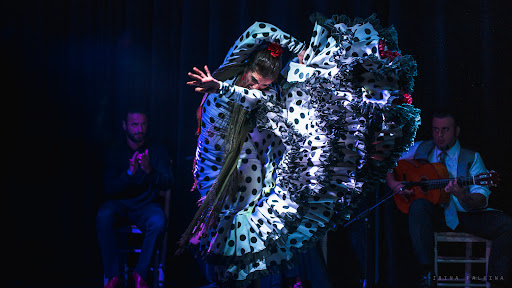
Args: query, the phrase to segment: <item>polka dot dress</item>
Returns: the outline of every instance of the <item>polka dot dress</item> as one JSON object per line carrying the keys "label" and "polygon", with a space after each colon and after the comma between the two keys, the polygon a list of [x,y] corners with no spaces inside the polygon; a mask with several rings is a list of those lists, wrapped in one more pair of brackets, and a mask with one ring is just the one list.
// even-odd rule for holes
{"label": "polka dot dress", "polygon": [[[358,200],[380,183],[402,153],[412,142],[419,123],[419,111],[410,105],[400,103],[404,94],[412,91],[415,64],[413,58],[388,49],[397,49],[395,30],[380,28],[375,18],[352,20],[335,16],[315,25],[302,65],[292,61],[287,70],[287,82],[281,92],[271,89],[265,91],[249,90],[234,85],[236,77],[224,81],[219,93],[209,95],[204,102],[201,122],[202,132],[199,136],[194,174],[197,180],[197,186],[202,196],[206,195],[221,169],[224,153],[224,140],[230,121],[232,102],[238,103],[248,111],[256,110],[257,124],[244,141],[237,168],[240,175],[238,191],[231,199],[227,199],[214,227],[194,240],[202,254],[217,268],[218,280],[241,286],[260,276],[291,267],[294,255],[322,238],[327,231],[348,221]],[[298,41],[269,24],[257,22],[240,37],[228,54],[222,68],[240,64],[255,46],[266,40],[285,45],[296,54],[303,47]]]}
{"label": "polka dot dress", "polygon": [[[249,133],[243,144],[237,166],[240,177],[238,191],[231,199],[226,199],[218,218],[216,226],[192,239],[190,243],[198,245],[200,254],[206,257],[209,263],[214,264],[219,272],[219,281],[237,278],[239,276],[229,277],[230,269],[251,268],[247,275],[253,275],[255,270],[267,270],[263,259],[272,253],[265,248],[279,239],[286,228],[286,213],[295,214],[297,206],[283,190],[283,196],[271,192],[275,184],[276,165],[283,156],[286,148],[278,134],[271,130],[254,127]],[[203,105],[201,119],[201,132],[198,138],[194,171],[196,186],[202,197],[209,192],[221,169],[224,161],[225,139],[230,124],[233,103],[237,103],[249,112],[259,107],[276,105],[275,109],[283,111],[284,103],[277,101],[278,92],[272,87],[262,91],[246,89],[235,85],[240,75],[236,75],[222,82],[219,93],[207,95]],[[303,49],[303,44],[270,24],[258,22],[252,26],[237,40],[219,70],[232,67],[243,62],[251,52],[264,41],[278,43],[296,54]],[[260,201],[264,198],[269,201]],[[288,199],[288,203],[282,201]]]}
{"label": "polka dot dress", "polygon": [[[415,65],[413,58],[385,52],[388,46],[395,47],[393,30],[380,28],[375,18],[351,21],[345,17],[336,17],[315,25],[309,46],[304,57],[304,64],[290,63],[287,73],[288,82],[279,97],[273,95],[260,102],[257,135],[250,135],[260,148],[263,178],[262,192],[258,196],[257,205],[247,207],[235,215],[236,223],[232,228],[224,255],[235,255],[230,261],[224,261],[223,280],[232,281],[240,285],[266,274],[288,268],[292,265],[294,255],[299,251],[309,247],[323,237],[326,232],[347,222],[352,216],[352,211],[362,197],[384,180],[387,172],[394,167],[400,155],[412,144],[419,122],[419,110],[401,102],[404,94],[411,92]],[[261,135],[267,135],[275,145],[262,144]],[[392,59],[387,55],[398,55]]]}

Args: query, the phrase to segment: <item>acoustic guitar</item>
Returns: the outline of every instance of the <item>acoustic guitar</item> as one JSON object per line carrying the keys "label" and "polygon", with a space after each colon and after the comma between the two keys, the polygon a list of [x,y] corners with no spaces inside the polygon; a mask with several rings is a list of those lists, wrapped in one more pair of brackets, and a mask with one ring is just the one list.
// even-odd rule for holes
{"label": "acoustic guitar", "polygon": [[457,179],[457,183],[462,186],[472,185],[489,186],[496,186],[498,181],[498,177],[497,173],[493,171],[481,173],[475,176],[467,177],[450,178],[446,167],[440,163],[427,163],[422,161],[409,159],[405,160],[399,160],[394,170],[395,179],[404,182],[405,188],[413,191],[412,195],[405,196],[397,193],[393,196],[398,209],[404,213],[408,214],[409,208],[411,204],[414,200],[422,198],[427,200],[434,204],[445,203],[449,201],[450,193],[445,192],[444,188],[448,185],[450,181]]}

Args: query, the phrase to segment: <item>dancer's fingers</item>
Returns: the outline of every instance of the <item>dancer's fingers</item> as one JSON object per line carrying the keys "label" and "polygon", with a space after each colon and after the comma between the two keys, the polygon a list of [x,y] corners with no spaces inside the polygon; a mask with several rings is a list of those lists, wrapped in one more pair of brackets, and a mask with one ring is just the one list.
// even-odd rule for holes
{"label": "dancer's fingers", "polygon": [[189,71],[188,76],[195,79],[199,81],[202,81],[203,78],[206,78],[204,77],[202,77],[196,74],[190,73]]}
{"label": "dancer's fingers", "polygon": [[193,67],[193,70],[202,77],[204,78],[207,77],[201,70],[195,67]]}
{"label": "dancer's fingers", "polygon": [[185,83],[188,85],[195,86],[200,86],[200,82],[196,81],[190,81]]}
{"label": "dancer's fingers", "polygon": [[208,77],[211,77],[211,74],[209,70],[207,65],[205,65],[204,68],[206,72]]}

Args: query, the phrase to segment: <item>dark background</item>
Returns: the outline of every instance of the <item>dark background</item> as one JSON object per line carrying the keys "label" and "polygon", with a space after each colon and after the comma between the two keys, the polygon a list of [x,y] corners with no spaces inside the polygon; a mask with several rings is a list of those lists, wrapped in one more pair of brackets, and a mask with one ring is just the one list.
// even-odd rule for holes
{"label": "dark background", "polygon": [[[103,149],[121,137],[121,111],[132,102],[147,105],[151,114],[150,128],[152,137],[167,144],[173,159],[177,182],[172,204],[171,247],[192,216],[198,195],[189,191],[192,184],[191,168],[195,149],[195,111],[202,97],[185,84],[191,67],[207,65],[213,69],[219,66],[235,39],[256,20],[272,23],[302,41],[308,41],[313,25],[307,18],[316,11],[328,16],[338,14],[364,18],[376,13],[383,26],[394,25],[398,32],[400,50],[416,59],[419,69],[413,96],[415,105],[422,110],[423,122],[417,139],[429,138],[430,114],[435,110],[448,108],[457,112],[462,128],[461,145],[480,151],[488,168],[499,171],[502,181],[493,191],[490,206],[512,212],[510,176],[511,114],[510,86],[511,78],[510,33],[512,26],[506,1],[460,1],[422,0],[285,1],[207,1],[203,0],[163,1],[85,1],[3,1],[0,10],[0,52],[2,72],[3,142],[4,165],[2,197],[4,230],[2,234],[8,241],[6,246],[8,273],[3,273],[14,286],[91,287],[102,287],[102,270],[94,223],[96,211],[102,199]],[[200,276],[191,260],[185,255],[178,259],[170,257],[171,275],[192,286]]]}

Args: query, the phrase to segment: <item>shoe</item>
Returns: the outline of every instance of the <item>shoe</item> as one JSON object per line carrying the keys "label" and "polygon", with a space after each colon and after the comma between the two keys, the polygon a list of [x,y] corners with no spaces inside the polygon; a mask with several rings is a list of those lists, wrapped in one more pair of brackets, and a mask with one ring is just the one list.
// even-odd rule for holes
{"label": "shoe", "polygon": [[139,274],[134,271],[132,275],[135,282],[135,288],[149,288],[148,284],[146,282]]}
{"label": "shoe", "polygon": [[120,286],[120,278],[119,276],[115,276],[111,278],[104,287],[105,288],[114,288]]}
{"label": "shoe", "polygon": [[437,287],[437,282],[436,280],[433,272],[425,272],[427,273],[422,273],[422,274],[419,281],[419,287],[424,288],[433,288]]}
{"label": "shoe", "polygon": [[293,277],[291,278],[287,278],[286,285],[287,288],[304,288],[303,283],[302,285],[301,278],[299,277]]}

